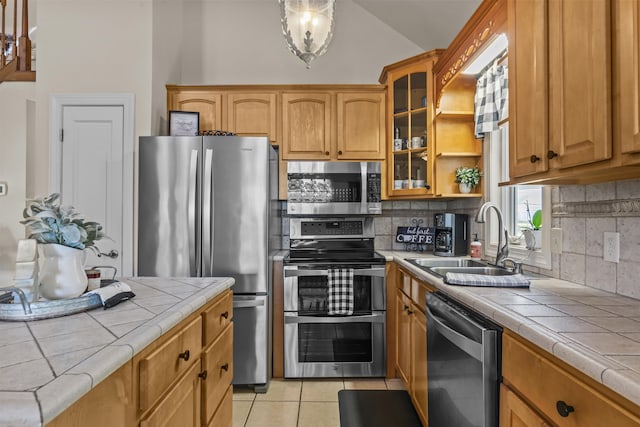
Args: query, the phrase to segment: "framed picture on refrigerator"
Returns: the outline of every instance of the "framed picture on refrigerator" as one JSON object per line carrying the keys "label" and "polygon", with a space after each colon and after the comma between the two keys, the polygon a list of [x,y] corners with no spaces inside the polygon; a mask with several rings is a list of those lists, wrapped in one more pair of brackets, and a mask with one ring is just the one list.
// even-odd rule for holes
{"label": "framed picture on refrigerator", "polygon": [[168,132],[170,136],[197,136],[199,132],[199,112],[177,111],[171,110],[173,111],[169,111],[168,124]]}

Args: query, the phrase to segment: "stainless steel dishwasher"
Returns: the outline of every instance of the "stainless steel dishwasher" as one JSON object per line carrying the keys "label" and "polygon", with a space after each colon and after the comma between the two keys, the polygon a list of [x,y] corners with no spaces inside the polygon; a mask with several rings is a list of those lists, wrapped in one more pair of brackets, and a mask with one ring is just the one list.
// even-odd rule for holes
{"label": "stainless steel dishwasher", "polygon": [[427,320],[427,367],[428,389],[428,422],[430,427],[498,427],[498,422],[501,340],[501,328],[489,320],[463,306],[439,292],[427,294],[426,310]]}

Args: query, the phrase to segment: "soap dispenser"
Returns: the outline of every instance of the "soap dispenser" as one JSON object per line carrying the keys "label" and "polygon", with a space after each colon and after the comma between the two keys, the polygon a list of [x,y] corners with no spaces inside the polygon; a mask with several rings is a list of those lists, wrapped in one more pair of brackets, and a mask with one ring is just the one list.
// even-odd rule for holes
{"label": "soap dispenser", "polygon": [[478,233],[474,234],[474,238],[473,242],[470,243],[470,254],[471,258],[481,258],[482,254],[482,244],[478,239],[477,234]]}

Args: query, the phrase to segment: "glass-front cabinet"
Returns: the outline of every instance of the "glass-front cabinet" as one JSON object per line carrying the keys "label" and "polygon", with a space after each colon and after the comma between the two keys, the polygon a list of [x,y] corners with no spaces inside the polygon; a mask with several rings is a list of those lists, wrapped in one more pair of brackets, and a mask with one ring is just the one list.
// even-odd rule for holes
{"label": "glass-front cabinet", "polygon": [[386,194],[388,198],[398,197],[407,198],[434,195],[432,154],[433,152],[433,132],[432,128],[433,108],[433,82],[432,67],[441,51],[433,50],[385,67],[380,78],[380,83],[387,84],[388,100]]}

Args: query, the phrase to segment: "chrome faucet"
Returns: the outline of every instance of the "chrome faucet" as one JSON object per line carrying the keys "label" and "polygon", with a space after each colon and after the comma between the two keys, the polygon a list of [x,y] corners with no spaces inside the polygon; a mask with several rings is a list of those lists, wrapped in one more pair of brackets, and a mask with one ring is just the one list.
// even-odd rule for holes
{"label": "chrome faucet", "polygon": [[[479,223],[485,223],[486,221],[487,211],[491,208],[495,209],[498,219],[498,245],[496,255],[495,265],[502,267],[506,258],[508,257],[508,232],[504,225],[502,213],[497,205],[492,202],[485,202],[480,208],[476,216],[475,221]],[[504,245],[502,242],[502,236],[504,233]]]}

